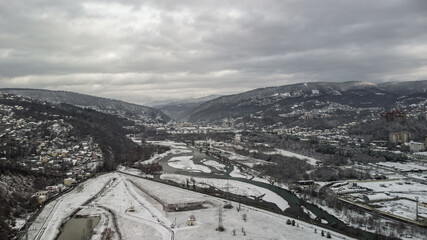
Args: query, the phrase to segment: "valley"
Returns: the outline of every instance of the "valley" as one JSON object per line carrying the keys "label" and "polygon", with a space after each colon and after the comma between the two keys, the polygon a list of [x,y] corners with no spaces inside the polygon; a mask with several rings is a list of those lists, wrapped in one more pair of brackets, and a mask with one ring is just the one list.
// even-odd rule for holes
{"label": "valley", "polygon": [[[189,120],[173,120],[159,111],[106,99],[84,96],[86,103],[66,100],[81,96],[70,93],[33,90],[5,89],[0,98],[1,128],[1,195],[7,204],[3,216],[4,233],[15,239],[72,239],[77,237],[87,239],[213,239],[229,237],[257,239],[317,239],[322,236],[340,239],[423,239],[426,233],[427,196],[426,123],[425,92],[422,87],[413,89],[411,83],[403,84],[399,89],[406,88],[407,95],[403,96],[392,86],[352,82],[302,84],[256,90],[238,95],[223,96],[194,105],[191,113],[179,112]],[[193,118],[208,110],[215,118]],[[25,185],[26,179],[38,179],[31,186]],[[274,111],[267,110],[274,105],[281,106]],[[359,97],[372,103],[361,103]],[[231,105],[239,107],[236,112]]]}

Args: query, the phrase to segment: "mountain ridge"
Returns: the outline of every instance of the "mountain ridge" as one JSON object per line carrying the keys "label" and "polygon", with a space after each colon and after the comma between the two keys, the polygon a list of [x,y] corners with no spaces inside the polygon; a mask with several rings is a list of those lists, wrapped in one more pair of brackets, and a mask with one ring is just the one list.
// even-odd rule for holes
{"label": "mountain ridge", "polygon": [[56,104],[65,103],[81,107],[85,107],[104,112],[122,116],[148,123],[160,122],[165,123],[171,120],[168,116],[161,111],[154,108],[127,102],[120,100],[113,99],[66,91],[40,89],[22,88],[1,88],[0,91],[14,94]]}
{"label": "mountain ridge", "polygon": [[[337,104],[342,104],[341,108],[365,108],[374,107],[388,109],[396,106],[398,98],[406,95],[410,96],[419,94],[424,95],[427,93],[427,80],[422,81],[404,82],[390,82],[375,84],[375,83],[359,81],[341,82],[311,82],[273,87],[260,88],[245,92],[221,97],[205,102],[193,110],[190,115],[189,120],[193,122],[213,122],[223,120],[229,118],[254,118],[265,119],[269,118],[278,121],[282,119],[279,115],[301,117],[303,113],[315,109],[322,111],[332,103]],[[296,106],[300,107],[298,114],[295,110]],[[299,106],[301,105],[317,105],[319,106]]]}

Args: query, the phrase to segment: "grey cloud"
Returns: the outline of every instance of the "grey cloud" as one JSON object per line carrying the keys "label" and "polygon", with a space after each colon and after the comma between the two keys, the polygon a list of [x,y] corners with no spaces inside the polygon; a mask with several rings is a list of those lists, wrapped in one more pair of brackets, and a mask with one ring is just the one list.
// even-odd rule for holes
{"label": "grey cloud", "polygon": [[211,94],[226,94],[249,90],[253,88],[307,81],[343,81],[360,80],[367,81],[414,80],[427,79],[427,14],[427,3],[423,1],[388,0],[370,1],[345,1],[341,0],[311,1],[288,0],[284,1],[175,1],[171,0],[141,1],[35,1],[17,1],[0,1],[0,87],[33,87],[76,91],[94,95],[119,98],[136,103],[167,98],[198,97]]}

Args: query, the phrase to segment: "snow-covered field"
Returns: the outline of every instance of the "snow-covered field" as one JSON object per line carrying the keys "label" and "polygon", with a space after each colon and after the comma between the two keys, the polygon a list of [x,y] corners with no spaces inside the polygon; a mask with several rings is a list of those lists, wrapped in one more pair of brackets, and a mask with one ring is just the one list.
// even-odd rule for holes
{"label": "snow-covered field", "polygon": [[[58,228],[62,220],[66,219],[71,211],[78,207],[92,195],[96,194],[103,186],[114,178],[116,179],[106,190],[89,205],[80,210],[79,214],[86,215],[97,215],[101,217],[100,223],[95,227],[96,234],[91,240],[101,239],[101,233],[106,228],[111,228],[116,231],[113,219],[116,219],[117,225],[123,239],[187,239],[191,240],[200,239],[225,239],[229,238],[244,239],[288,239],[303,240],[320,239],[321,228],[295,219],[297,227],[285,224],[288,217],[244,205],[237,211],[238,203],[230,202],[234,207],[230,209],[224,209],[225,200],[140,178],[117,173],[110,173],[87,181],[81,191],[73,191],[64,195],[55,203],[47,206],[32,227],[37,230],[42,228],[41,224],[47,219],[47,224],[44,224],[45,230],[39,239],[52,240],[58,232]],[[167,212],[155,198],[159,198],[166,201],[184,204],[193,201],[207,201],[212,204],[205,209],[175,212]],[[218,225],[218,208],[223,208],[223,224],[225,228],[224,232],[215,231]],[[189,215],[194,215],[196,219],[194,226],[188,226],[187,222]],[[350,239],[350,238],[337,233],[331,232],[333,239]],[[247,214],[247,221],[243,220],[242,214]],[[148,193],[135,186],[143,186]],[[169,226],[174,222],[177,222],[173,229]],[[35,234],[31,234],[29,239],[35,239]],[[128,211],[132,205],[136,211]],[[112,239],[118,239],[117,232]],[[232,236],[235,229],[236,236]],[[242,236],[244,231],[247,236]]]}
{"label": "snow-covered field", "polygon": [[[410,180],[400,179],[392,180],[353,181],[337,182],[331,188],[336,192],[353,192],[355,193],[340,195],[349,200],[362,202],[366,201],[364,197],[368,197],[373,202],[363,203],[377,209],[381,212],[395,215],[397,217],[402,217],[411,220],[415,220],[415,198],[419,197],[420,202],[427,202],[427,185]],[[375,219],[375,217],[367,213],[361,214],[348,210],[344,213],[332,208],[325,207],[323,202],[321,207],[324,208],[330,213],[334,215],[341,220],[353,226],[361,228],[368,231],[377,231],[379,228],[386,235],[394,234],[403,239],[427,239],[427,238],[420,238],[420,233],[405,225],[405,229],[403,230],[396,227],[399,222],[390,219],[382,218],[379,220],[375,220],[375,224],[366,224],[367,219]],[[427,214],[427,208],[419,207],[420,214]],[[356,192],[365,188],[371,191]],[[370,225],[376,225],[375,229]],[[334,186],[339,189],[334,190]]]}
{"label": "snow-covered field", "polygon": [[178,154],[191,153],[192,151],[188,149],[188,147],[183,143],[179,143],[171,141],[148,141],[146,142],[155,145],[157,145],[166,146],[171,148],[171,150],[161,154],[155,154],[149,159],[142,162],[144,163],[156,163],[162,159],[163,158],[171,154]]}
{"label": "snow-covered field", "polygon": [[168,165],[174,168],[178,169],[182,169],[186,170],[190,172],[200,172],[209,173],[212,171],[207,167],[202,165],[194,164],[194,163],[191,159],[194,157],[192,156],[176,156],[178,157],[173,157],[168,161]]}
{"label": "snow-covered field", "polygon": [[165,141],[148,141],[146,142],[154,145],[158,145],[165,146],[175,149],[187,149],[187,145],[185,143],[177,142],[167,140]]}
{"label": "snow-covered field", "polygon": [[421,202],[427,202],[427,185],[426,185],[412,181],[398,180],[394,180],[390,181],[377,181],[357,182],[357,186],[365,187],[371,189],[375,192],[386,192],[391,194],[394,196],[403,197],[407,197],[414,200],[418,196]]}
{"label": "snow-covered field", "polygon": [[188,153],[192,152],[190,151],[185,143],[171,141],[165,140],[167,141],[148,141],[146,142],[155,145],[157,145],[169,147],[171,148],[171,151],[169,151],[173,154]]}
{"label": "snow-covered field", "polygon": [[[222,232],[215,231],[218,225],[218,208],[225,204],[225,200],[220,199],[206,195],[139,178],[125,176],[128,178],[147,189],[157,197],[174,199],[183,203],[190,201],[196,201],[205,200],[210,202],[214,205],[206,209],[178,212],[164,212],[160,204],[156,204],[155,200],[145,197],[145,201],[156,207],[159,212],[166,216],[168,222],[173,223],[176,219],[176,226],[174,229],[176,239],[187,239],[191,240],[200,239],[226,239],[230,238],[237,239],[283,239],[310,240],[321,239],[321,232],[322,228],[317,227],[301,221],[295,220],[299,227],[286,225],[286,221],[288,217],[247,206],[242,204],[240,212],[237,211],[237,203],[232,202],[234,209],[223,209],[223,222],[226,230]],[[194,215],[196,219],[194,226],[188,226],[187,221],[190,215]],[[351,239],[351,238],[331,232],[333,239]],[[247,221],[243,220],[242,214],[247,214]],[[234,228],[236,231],[236,237],[231,233]],[[247,234],[243,237],[242,227]],[[151,239],[143,237],[146,235],[140,235],[142,239]],[[317,228],[317,233],[313,230]]]}
{"label": "snow-covered field", "polygon": [[[196,181],[196,186],[201,187],[207,187],[211,186],[223,191],[229,192],[238,195],[245,196],[250,198],[259,197],[265,195],[261,198],[265,201],[273,203],[277,205],[282,211],[289,207],[288,203],[281,197],[277,194],[267,189],[250,184],[234,180],[217,179],[209,178],[197,178],[196,177],[192,178]],[[184,175],[172,174],[161,174],[161,179],[173,181],[184,185],[188,177]]]}
{"label": "snow-covered field", "polygon": [[287,157],[291,157],[306,161],[309,164],[315,166],[317,165],[318,160],[313,158],[302,155],[284,150],[280,149],[276,149],[275,151],[267,152],[263,152],[266,154],[272,155],[276,154],[281,155]]}
{"label": "snow-covered field", "polygon": [[234,152],[225,150],[220,148],[212,148],[223,153],[228,159],[239,163],[251,168],[258,164],[270,164],[269,162],[262,160],[249,157],[238,154]]}
{"label": "snow-covered field", "polygon": [[376,232],[380,229],[380,233],[386,236],[394,235],[404,240],[412,240],[414,239],[427,240],[426,235],[417,231],[409,225],[405,225],[404,229],[400,229],[395,225],[400,223],[399,222],[391,219],[382,218],[378,218],[370,212],[365,212],[361,214],[360,212],[355,212],[348,209],[342,211],[326,206],[325,200],[317,199],[314,203],[320,206],[324,210],[333,215],[348,225],[358,228],[362,229],[369,232]]}
{"label": "snow-covered field", "polygon": [[[145,236],[149,236],[150,239],[171,239],[169,230],[162,225],[161,222],[165,222],[169,224],[168,220],[153,205],[148,202],[140,195],[138,190],[133,187],[126,179],[125,177],[119,176],[116,184],[104,194],[93,202],[93,206],[101,206],[110,209],[116,216],[119,228],[122,235],[122,239],[136,240],[141,238],[141,233]],[[134,205],[135,211],[130,213],[129,208]],[[145,205],[141,205],[139,202],[143,203]]]}
{"label": "snow-covered field", "polygon": [[[376,203],[375,205],[379,205],[380,206],[379,210],[386,212],[391,213],[395,215],[415,220],[416,219],[415,214],[416,203],[413,201],[406,200],[404,199],[400,199],[402,200],[389,201]],[[427,208],[421,206],[418,208],[419,214],[426,214],[427,216]]]}
{"label": "snow-covered field", "polygon": [[238,167],[234,166],[233,169],[233,171],[229,174],[231,177],[242,178],[251,178],[247,175],[242,173],[240,169]]}
{"label": "snow-covered field", "polygon": [[221,171],[225,172],[225,167],[226,167],[225,165],[213,160],[205,160],[203,161],[202,159],[203,164],[214,168],[218,170],[219,171]]}

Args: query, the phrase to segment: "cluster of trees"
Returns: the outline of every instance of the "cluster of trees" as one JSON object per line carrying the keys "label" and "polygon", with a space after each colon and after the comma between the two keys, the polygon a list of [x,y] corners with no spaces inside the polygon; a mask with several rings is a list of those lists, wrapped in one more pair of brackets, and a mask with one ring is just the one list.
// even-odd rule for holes
{"label": "cluster of trees", "polygon": [[99,143],[104,155],[104,165],[103,170],[108,171],[114,170],[118,164],[128,164],[140,160],[144,160],[149,158],[156,152],[163,152],[166,148],[143,143],[141,146],[136,144],[125,135],[132,132],[122,127],[125,126],[135,126],[133,131],[142,132],[150,132],[142,126],[136,126],[134,122],[128,120],[120,117],[100,112],[86,108],[82,108],[67,104],[59,104],[55,106],[34,101],[31,102],[27,101],[0,99],[0,103],[11,106],[18,105],[23,106],[25,110],[17,111],[17,117],[22,118],[31,118],[37,121],[41,120],[54,119],[53,115],[61,116],[62,118],[73,126],[72,135],[79,137],[84,137],[88,135],[92,136],[97,143]]}
{"label": "cluster of trees", "polygon": [[426,135],[427,131],[427,124],[425,120],[421,120],[413,118],[411,118],[403,123],[389,122],[384,119],[380,119],[375,121],[364,123],[359,124],[349,129],[349,134],[354,135],[363,136],[364,139],[368,141],[373,140],[387,140],[390,132],[397,132],[406,131],[411,133],[411,138],[416,141],[421,141],[425,140]]}
{"label": "cluster of trees", "polygon": [[[125,136],[130,132],[122,127],[134,125],[134,123],[122,118],[88,109],[78,107],[66,104],[52,105],[46,104],[36,101],[24,101],[17,99],[13,100],[7,99],[0,99],[0,103],[11,106],[20,105],[25,109],[15,112],[17,118],[31,119],[35,121],[54,120],[60,117],[73,126],[71,134],[77,138],[85,137],[89,135],[93,137],[94,141],[99,144],[104,156],[104,165],[102,170],[106,171],[115,170],[118,164],[129,164],[139,160],[145,160],[151,157],[155,153],[160,153],[169,150],[167,147],[155,146],[147,144],[138,145]],[[0,239],[8,239],[12,231],[9,227],[8,222],[14,219],[10,216],[20,217],[21,213],[29,212],[33,212],[38,204],[30,200],[30,196],[38,190],[43,189],[49,185],[54,185],[62,181],[62,176],[48,174],[34,173],[28,170],[22,169],[18,164],[19,160],[35,151],[35,145],[30,144],[31,148],[24,148],[11,144],[12,150],[7,151],[7,161],[0,161],[0,172],[1,176],[9,175],[11,179],[20,178],[24,178],[27,186],[23,186],[19,191],[6,191],[0,187],[0,202],[2,203],[0,207]],[[34,134],[28,136],[30,141],[40,137],[49,136],[49,132],[45,126]],[[158,166],[152,166],[151,171],[158,170]],[[136,131],[144,131],[139,127],[135,127]]]}
{"label": "cluster of trees", "polygon": [[1,178],[8,179],[9,187],[7,188],[0,187],[0,240],[5,239],[10,239],[13,233],[12,229],[8,226],[10,222],[14,226],[14,219],[22,217],[22,215],[27,214],[36,210],[38,204],[35,198],[31,198],[32,194],[39,189],[44,189],[46,186],[55,184],[62,180],[61,177],[38,173],[38,174],[15,167],[11,164],[1,162],[0,167],[0,172]]}
{"label": "cluster of trees", "polygon": [[146,174],[153,174],[161,172],[163,169],[161,165],[157,163],[147,163],[145,164],[139,164],[139,168],[141,171],[142,172]]}
{"label": "cluster of trees", "polygon": [[333,181],[349,179],[370,179],[371,177],[368,173],[364,171],[360,171],[352,168],[353,169],[334,167],[324,166],[326,167],[321,167],[317,168],[309,174],[308,178],[313,180],[320,181]]}
{"label": "cluster of trees", "polygon": [[402,154],[397,154],[392,152],[384,151],[368,151],[367,154],[368,155],[372,158],[376,158],[380,160],[390,161],[394,162],[399,161],[403,161],[408,159],[406,155]]}
{"label": "cluster of trees", "polygon": [[0,202],[3,204],[0,204],[0,240],[5,240],[9,239],[9,235],[11,232],[11,230],[8,223],[8,217],[10,214],[11,209],[9,204],[5,190],[4,190],[0,186]]}
{"label": "cluster of trees", "polygon": [[313,167],[304,161],[296,158],[287,157],[280,155],[272,155],[258,154],[259,159],[267,160],[276,164],[260,165],[256,165],[255,169],[259,171],[264,175],[270,176],[274,179],[276,179],[281,182],[294,182],[300,180],[309,178],[307,171],[312,169]]}
{"label": "cluster of trees", "polygon": [[[327,206],[336,210],[343,213],[347,218],[346,222],[350,223],[350,225],[369,228],[371,231],[375,232],[375,239],[401,239],[396,236],[409,234],[415,237],[415,232],[420,236],[424,236],[427,234],[427,230],[419,227],[415,227],[405,224],[401,222],[394,221],[390,221],[384,222],[384,220],[374,214],[366,214],[366,211],[354,206],[355,205],[348,204],[338,199],[328,197],[327,199],[315,198],[316,203],[322,206]],[[356,233],[356,229],[350,231],[353,231]],[[384,228],[385,225],[388,228]]]}

